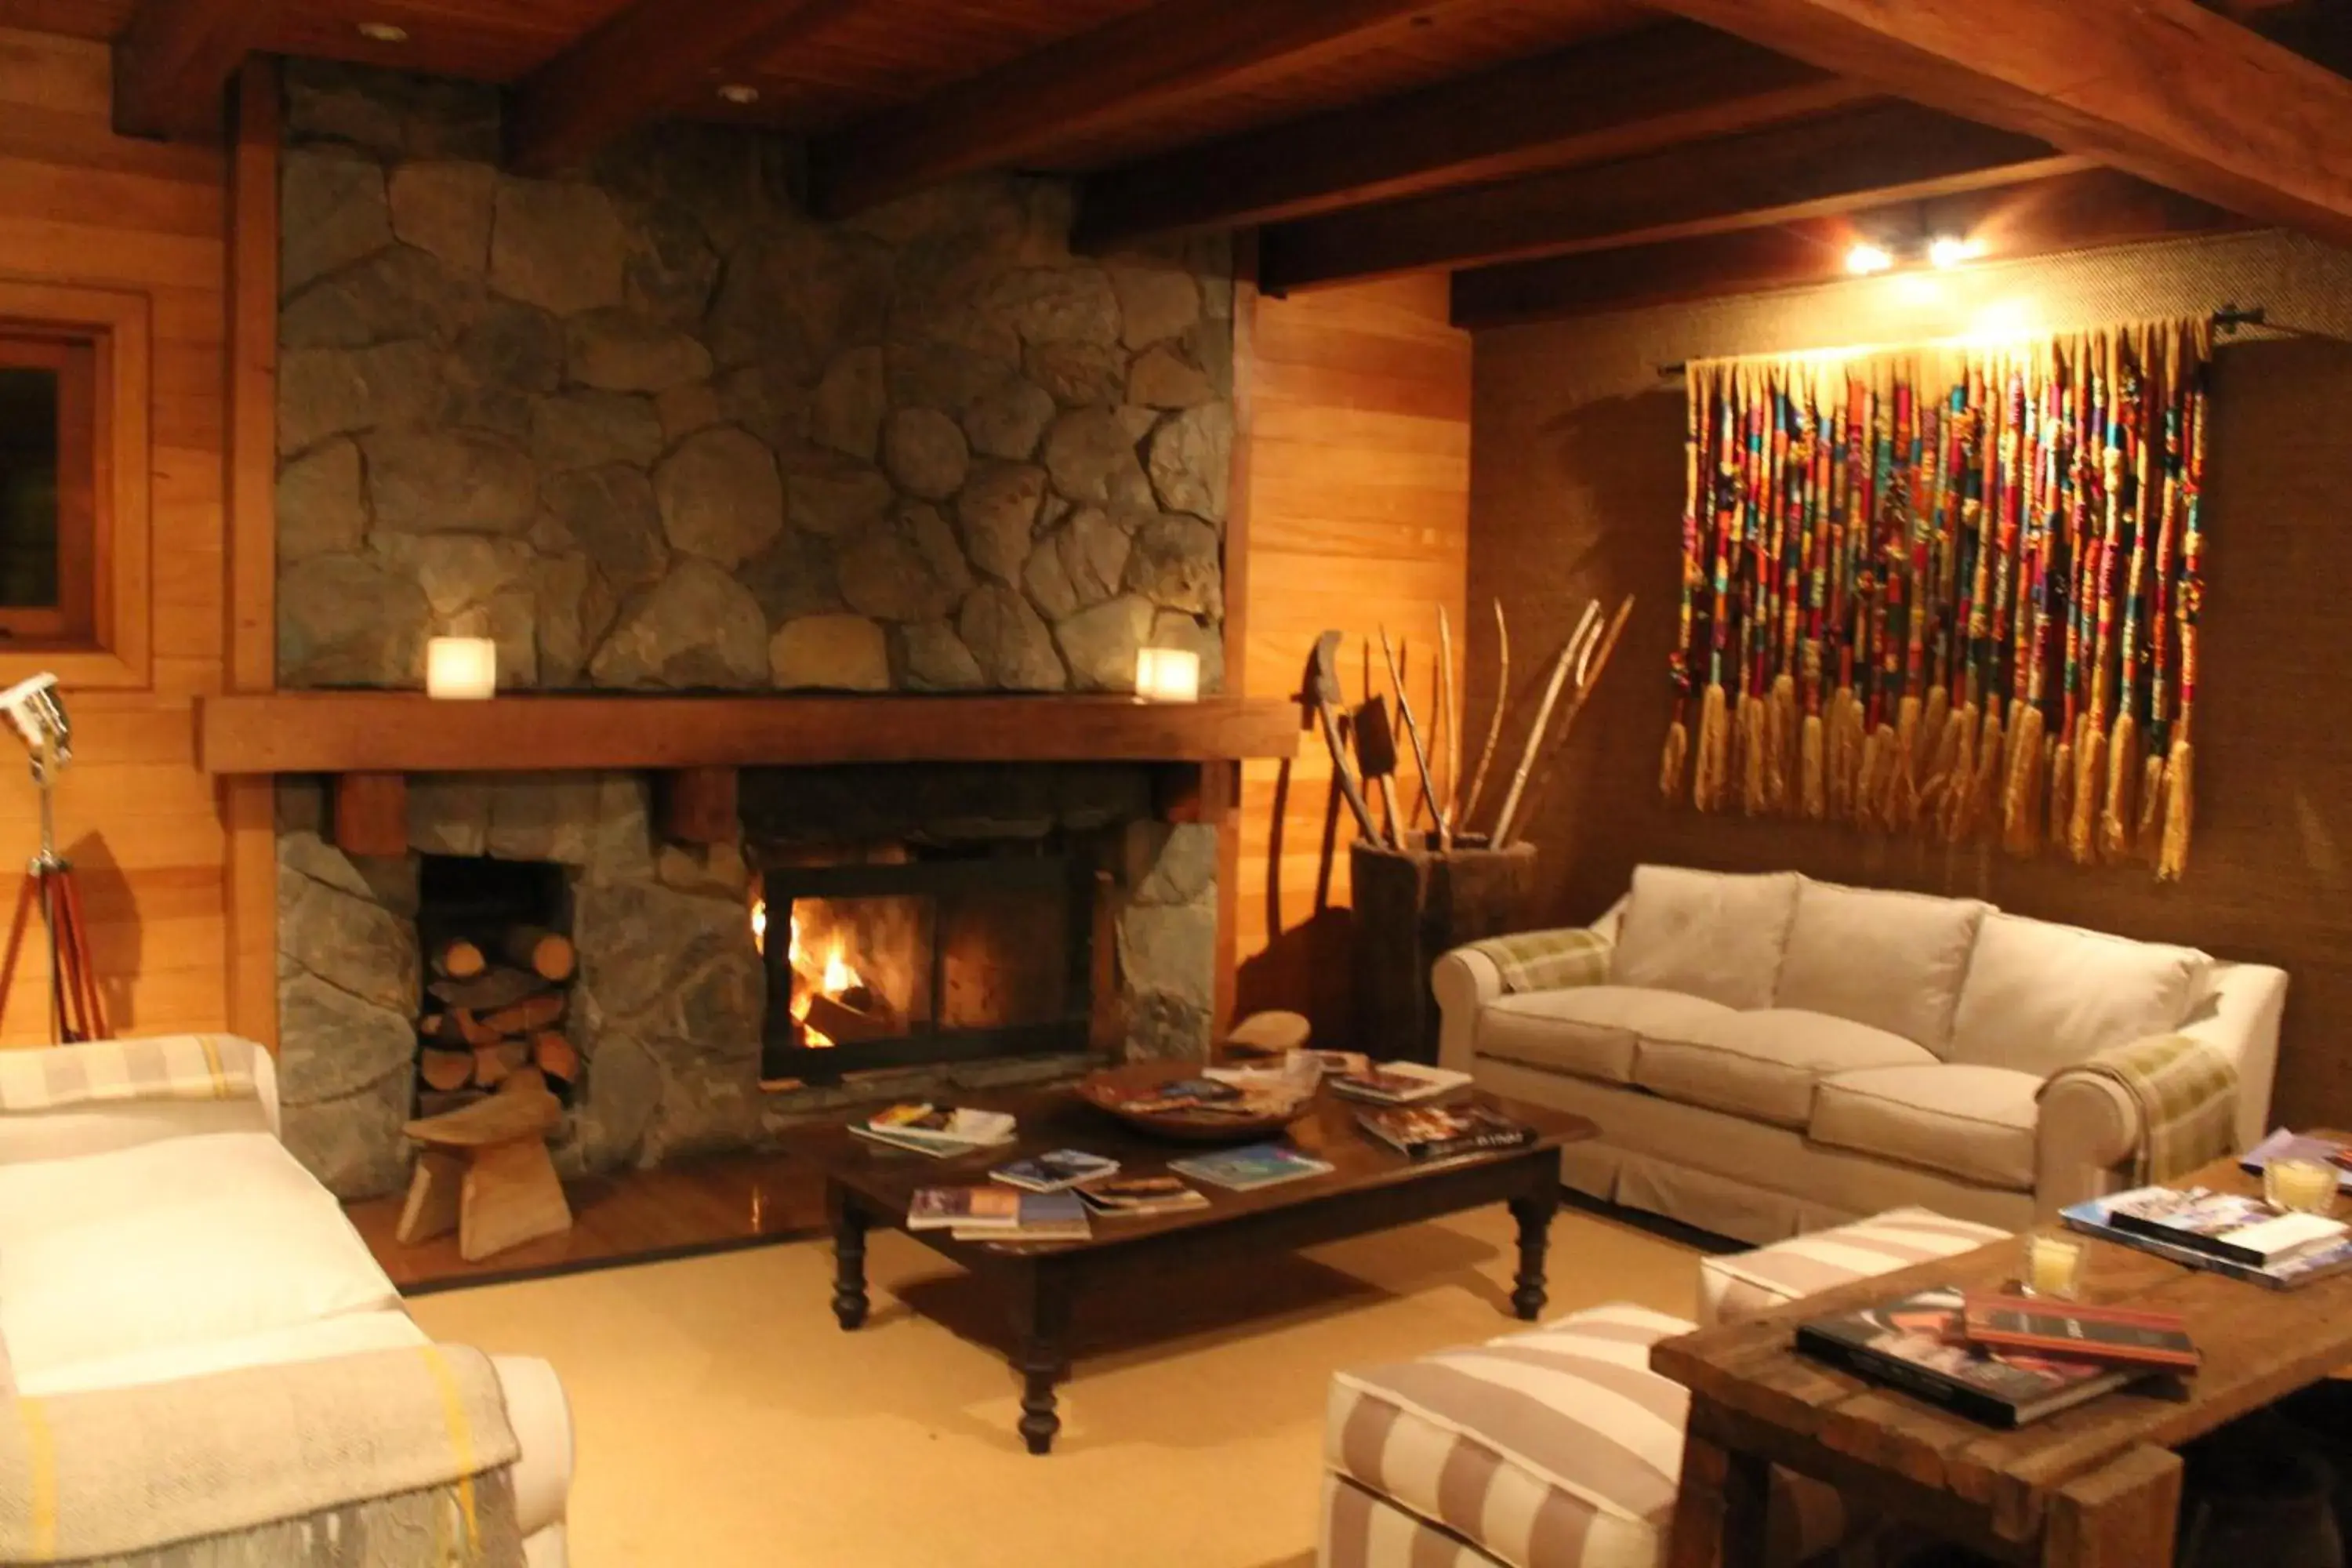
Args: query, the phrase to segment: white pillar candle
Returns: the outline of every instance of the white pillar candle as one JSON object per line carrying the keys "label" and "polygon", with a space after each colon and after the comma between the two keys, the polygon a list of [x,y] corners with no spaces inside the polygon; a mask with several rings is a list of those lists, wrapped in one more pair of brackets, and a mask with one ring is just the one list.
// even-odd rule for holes
{"label": "white pillar candle", "polygon": [[1180,703],[1198,700],[1201,660],[1197,653],[1188,649],[1145,647],[1138,651],[1136,689],[1140,700]]}
{"label": "white pillar candle", "polygon": [[427,646],[426,690],[432,698],[448,700],[481,700],[492,697],[496,689],[496,645],[489,637],[442,637],[430,639]]}

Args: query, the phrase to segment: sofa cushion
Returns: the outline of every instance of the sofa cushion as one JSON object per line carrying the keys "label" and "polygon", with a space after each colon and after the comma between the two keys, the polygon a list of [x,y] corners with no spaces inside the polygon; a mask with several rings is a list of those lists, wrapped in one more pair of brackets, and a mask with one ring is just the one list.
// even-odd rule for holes
{"label": "sofa cushion", "polygon": [[1708,1326],[1738,1322],[1838,1286],[1970,1251],[2009,1237],[2011,1232],[1912,1206],[1793,1237],[1757,1249],[1701,1258],[1701,1321]]}
{"label": "sofa cushion", "polygon": [[1475,1054],[1621,1085],[1633,1082],[1638,1037],[1683,1037],[1738,1016],[1722,1005],[1674,991],[1617,985],[1598,985],[1510,995],[1491,1003],[1480,1013],[1475,1037]]}
{"label": "sofa cushion", "polygon": [[415,1347],[431,1341],[403,1311],[387,1310],[352,1313],[236,1336],[154,1348],[58,1366],[27,1380],[23,1393],[35,1396],[118,1387],[246,1368],[380,1350]]}
{"label": "sofa cushion", "polygon": [[1860,1069],[1823,1079],[1818,1088],[1808,1134],[1813,1142],[1940,1172],[1968,1181],[2013,1191],[2032,1191],[2035,1173],[2036,1097],[2042,1080],[2034,1074],[1983,1065],[1937,1064]]}
{"label": "sofa cushion", "polygon": [[1327,1460],[1331,1470],[1462,1537],[1514,1568],[1572,1563],[1645,1563],[1661,1559],[1678,1484],[1687,1394],[1647,1367],[1651,1344],[1691,1331],[1686,1321],[1620,1302],[1580,1312],[1544,1328],[1404,1363],[1339,1373],[1333,1378],[1327,1426]]}
{"label": "sofa cushion", "polygon": [[1617,984],[1677,991],[1741,1009],[1770,1007],[1788,932],[1794,912],[1799,878],[1793,873],[1731,875],[1643,865],[1636,868],[1612,957],[1611,980]]}
{"label": "sofa cushion", "polygon": [[2045,1078],[2102,1048],[2178,1028],[2201,996],[2211,961],[2201,952],[1996,912],[1982,923],[1960,996],[1949,1060],[2014,1068]]}
{"label": "sofa cushion", "polygon": [[1864,1068],[1932,1064],[1936,1058],[1922,1047],[1883,1030],[1820,1013],[1776,1009],[1721,1014],[1675,1036],[1644,1032],[1636,1057],[1633,1081],[1658,1095],[1793,1128],[1803,1128],[1811,1115],[1815,1084],[1823,1075]]}
{"label": "sofa cushion", "polygon": [[1807,880],[1801,885],[1776,991],[1776,1006],[1826,1014],[1885,1030],[1944,1057],[1950,1049],[1953,1020],[1979,925],[1990,908],[1979,900],[1939,898],[1907,892],[1859,889]]}
{"label": "sofa cushion", "polygon": [[76,1363],[257,1333],[348,1313],[398,1309],[398,1295],[328,1193],[268,1133],[249,1132],[184,1137],[88,1157],[0,1166],[0,1326],[22,1381]]}

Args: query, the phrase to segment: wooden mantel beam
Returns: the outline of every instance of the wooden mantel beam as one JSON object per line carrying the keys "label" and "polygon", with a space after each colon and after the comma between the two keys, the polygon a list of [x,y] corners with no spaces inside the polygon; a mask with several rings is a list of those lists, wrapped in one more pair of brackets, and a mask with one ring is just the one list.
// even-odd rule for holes
{"label": "wooden mantel beam", "polygon": [[2204,203],[2115,171],[2093,170],[2009,187],[1867,209],[1845,215],[1695,239],[1677,240],[1460,271],[1452,278],[1453,324],[1471,330],[1844,280],[1846,249],[1861,238],[1907,249],[1946,233],[1975,240],[1991,263],[2226,229],[2244,222]]}
{"label": "wooden mantel beam", "polygon": [[829,20],[845,9],[843,0],[635,0],[516,84],[506,122],[509,163],[522,173],[542,174],[577,165],[621,134],[678,106],[697,91],[712,91],[729,68],[748,74],[800,33]]}
{"label": "wooden mantel beam", "polygon": [[1093,249],[1215,228],[1264,223],[1627,156],[1804,117],[1859,100],[1872,90],[1712,29],[1672,21],[1372,103],[1353,106],[1153,158],[1089,177],[1083,186],[1077,244]]}
{"label": "wooden mantel beam", "polygon": [[2010,184],[2081,169],[2085,161],[2062,156],[2033,138],[1991,129],[1901,102],[1879,102],[1819,119],[1579,169],[1328,215],[1267,228],[1262,235],[1260,282],[1268,292],[1442,268],[1452,268],[1722,233],[1827,216],[1860,207]]}
{"label": "wooden mantel beam", "polygon": [[2129,6],[2042,0],[1659,0],[1662,7],[1919,101],[2015,131],[2229,209],[2352,243],[2352,163],[2339,154],[2352,140],[2352,82],[2191,0],[2134,0]]}
{"label": "wooden mantel beam", "polygon": [[1369,34],[1410,28],[1415,15],[1444,10],[1444,0],[1160,0],[1159,4],[1021,58],[906,106],[831,133],[811,148],[811,175],[815,205],[823,216],[846,216],[949,178],[1038,158],[1051,148],[1214,93],[1228,92],[1311,67],[1324,58],[1364,47]]}
{"label": "wooden mantel beam", "polygon": [[122,135],[220,142],[225,136],[226,88],[250,54],[257,50],[287,7],[287,0],[142,0],[114,46],[113,125]]}

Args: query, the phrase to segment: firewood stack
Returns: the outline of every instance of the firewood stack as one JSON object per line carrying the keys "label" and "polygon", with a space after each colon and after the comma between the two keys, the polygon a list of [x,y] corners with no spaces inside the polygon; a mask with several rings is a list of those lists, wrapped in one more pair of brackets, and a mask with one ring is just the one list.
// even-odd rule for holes
{"label": "firewood stack", "polygon": [[534,925],[509,925],[488,944],[463,937],[446,937],[432,945],[426,1008],[419,1025],[419,1110],[424,1117],[442,1115],[477,1102],[525,1068],[536,1068],[551,1089],[566,1094],[580,1074],[578,1055],[562,1032],[577,953],[570,938]]}

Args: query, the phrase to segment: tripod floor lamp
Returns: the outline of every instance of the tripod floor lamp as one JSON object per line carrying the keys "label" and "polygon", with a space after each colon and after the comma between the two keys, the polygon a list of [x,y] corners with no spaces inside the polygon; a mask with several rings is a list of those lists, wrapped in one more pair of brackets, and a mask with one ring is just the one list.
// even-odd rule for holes
{"label": "tripod floor lamp", "polygon": [[52,799],[57,780],[71,759],[70,730],[53,674],[41,674],[0,692],[0,712],[31,753],[31,773],[39,795],[39,846],[23,882],[0,965],[0,1021],[4,1018],[25,937],[37,911],[47,945],[49,1037],[53,1045],[100,1038],[106,1034],[102,1005],[91,962],[79,894],[69,863],[56,852]]}

